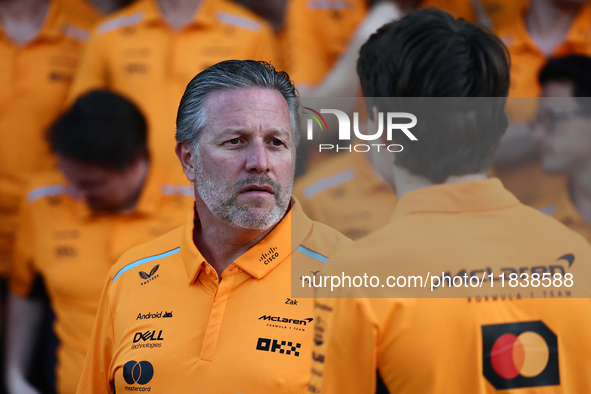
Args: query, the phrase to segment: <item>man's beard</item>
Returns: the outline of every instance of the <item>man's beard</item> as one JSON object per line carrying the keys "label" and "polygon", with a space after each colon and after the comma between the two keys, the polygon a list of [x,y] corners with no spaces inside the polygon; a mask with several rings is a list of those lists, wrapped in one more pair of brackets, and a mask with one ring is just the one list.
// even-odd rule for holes
{"label": "man's beard", "polygon": [[[285,187],[265,174],[252,174],[246,179],[231,186],[224,186],[217,183],[204,172],[201,157],[198,151],[198,147],[194,148],[196,160],[196,179],[195,183],[197,192],[210,211],[219,219],[230,226],[241,229],[262,231],[270,228],[278,223],[285,214],[290,203],[293,180],[293,174],[289,187]],[[242,189],[252,184],[261,185],[268,185],[272,188],[275,205],[262,215],[251,212],[249,208],[238,204],[237,199]]]}

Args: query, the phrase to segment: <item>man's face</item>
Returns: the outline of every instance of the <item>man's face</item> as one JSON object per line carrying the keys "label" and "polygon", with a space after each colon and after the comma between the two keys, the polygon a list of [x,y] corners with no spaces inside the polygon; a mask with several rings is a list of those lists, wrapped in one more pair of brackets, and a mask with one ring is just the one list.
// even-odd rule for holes
{"label": "man's face", "polygon": [[234,227],[250,230],[265,230],[279,222],[287,210],[291,195],[294,171],[293,160],[295,150],[292,144],[291,126],[288,106],[282,95],[277,91],[264,89],[246,89],[219,91],[209,95],[206,102],[207,124],[200,135],[195,154],[195,188],[197,198],[201,198],[210,211],[222,221]]}
{"label": "man's face", "polygon": [[537,118],[532,125],[532,137],[540,147],[542,157],[541,161],[543,169],[548,172],[559,172],[571,174],[591,158],[591,119],[581,115],[579,104],[572,96],[573,86],[572,82],[563,82],[549,82],[543,86]]}
{"label": "man's face", "polygon": [[58,165],[61,171],[75,188],[79,197],[83,199],[92,210],[98,212],[114,212],[132,208],[129,205],[134,203],[136,198],[139,194],[142,183],[140,179],[138,183],[139,159],[127,169],[120,172],[113,170],[104,168],[98,165],[85,163],[78,160],[58,155]]}

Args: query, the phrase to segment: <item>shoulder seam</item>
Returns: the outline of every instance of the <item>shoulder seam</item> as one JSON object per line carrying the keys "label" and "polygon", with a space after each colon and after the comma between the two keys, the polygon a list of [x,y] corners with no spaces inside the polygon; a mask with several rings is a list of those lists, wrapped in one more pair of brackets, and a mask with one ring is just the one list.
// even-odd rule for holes
{"label": "shoulder seam", "polygon": [[323,191],[327,189],[341,184],[350,181],[356,177],[356,171],[352,169],[349,169],[330,176],[325,178],[324,178],[313,183],[304,188],[303,196],[308,199]]}
{"label": "shoulder seam", "polygon": [[314,259],[324,264],[328,263],[328,257],[325,256],[317,252],[311,250],[302,246],[303,245],[299,245],[296,249],[305,255]]}
{"label": "shoulder seam", "polygon": [[165,258],[180,252],[180,247],[176,248],[160,254],[155,255],[142,258],[126,265],[119,270],[114,276],[111,283],[114,283],[116,279],[122,275],[123,273],[139,266],[146,263]]}
{"label": "shoulder seam", "polygon": [[255,32],[259,31],[261,27],[261,23],[250,18],[233,14],[223,11],[219,11],[216,15],[217,19],[219,22],[238,27]]}
{"label": "shoulder seam", "polygon": [[123,27],[127,27],[135,25],[139,23],[143,20],[145,14],[142,10],[130,15],[118,17],[114,19],[109,20],[99,25],[97,29],[97,34],[103,35],[109,32],[117,29]]}
{"label": "shoulder seam", "polygon": [[71,195],[72,193],[71,187],[66,185],[60,184],[56,184],[52,185],[41,186],[36,188],[32,190],[27,193],[27,202],[31,203],[41,198],[45,197],[49,197],[64,194]]}
{"label": "shoulder seam", "polygon": [[90,32],[87,30],[71,24],[67,23],[68,24],[65,24],[62,30],[63,34],[71,38],[76,39],[76,40],[85,42],[88,41],[88,40],[90,36]]}
{"label": "shoulder seam", "polygon": [[179,195],[189,197],[194,197],[194,191],[192,187],[190,186],[185,185],[181,185],[163,184],[161,188],[162,193],[166,195]]}

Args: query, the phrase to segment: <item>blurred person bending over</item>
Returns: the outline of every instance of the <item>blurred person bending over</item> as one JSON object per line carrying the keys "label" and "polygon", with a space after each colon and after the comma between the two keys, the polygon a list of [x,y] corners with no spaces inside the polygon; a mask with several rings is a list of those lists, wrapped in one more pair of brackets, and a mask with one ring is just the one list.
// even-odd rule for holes
{"label": "blurred person bending over", "polygon": [[[389,224],[335,254],[321,273],[325,276],[378,275],[383,287],[389,274],[407,278],[445,272],[450,277],[495,275],[493,285],[488,279],[481,288],[422,288],[340,287],[332,293],[330,287],[319,289],[315,318],[316,330],[310,393],[375,393],[376,368],[391,393],[462,393],[523,392],[527,388],[545,393],[584,392],[591,390],[590,362],[591,305],[587,296],[591,274],[591,247],[583,238],[554,219],[520,203],[497,179],[486,177],[492,154],[508,123],[503,107],[510,83],[507,50],[498,38],[471,24],[437,10],[423,10],[380,28],[361,49],[358,70],[366,98],[379,97],[367,103],[374,122],[378,112],[388,112],[387,97],[397,97],[397,104],[413,103],[413,97],[450,97],[436,102],[436,107],[415,106],[417,125],[412,130],[418,141],[407,142],[401,152],[383,155],[382,175],[400,196]],[[567,274],[579,287],[530,288],[501,287],[500,272],[533,275]],[[434,299],[402,297],[450,297]],[[373,121],[367,129],[376,130]]]}
{"label": "blurred person bending over", "polygon": [[5,273],[12,254],[19,202],[24,196],[26,184],[34,173],[49,169],[55,164],[43,136],[46,129],[55,119],[63,108],[84,43],[89,34],[88,30],[95,20],[81,15],[60,0],[0,0],[0,191],[0,274]]}
{"label": "blurred person bending over", "polygon": [[561,173],[567,176],[569,183],[555,203],[542,210],[553,216],[570,228],[578,232],[591,242],[591,73],[591,57],[577,55],[571,55],[566,57],[552,59],[544,67],[539,76],[542,92],[537,117],[532,126],[532,136],[541,148],[541,162],[543,170],[552,173]]}
{"label": "blurred person bending over", "polygon": [[[585,0],[530,0],[527,8],[515,18],[498,30],[498,34],[509,49],[511,60],[511,80],[507,112],[512,123],[503,138],[494,159],[495,173],[503,181],[504,185],[524,203],[539,209],[551,203],[563,193],[566,186],[566,179],[559,174],[545,174],[540,165],[540,153],[530,135],[528,123],[535,117],[537,101],[541,88],[537,78],[539,72],[550,57],[561,57],[572,54],[591,55],[591,4]],[[523,97],[529,97],[532,99],[519,99]]]}
{"label": "blurred person bending over", "polygon": [[[395,1],[338,0],[322,1],[292,0],[287,3],[284,45],[286,68],[302,97],[358,97],[360,90],[359,80],[355,70],[359,49],[369,36],[385,23],[401,16],[399,8]],[[294,184],[294,194],[301,203],[304,210],[311,218],[333,227],[353,239],[363,236],[384,224],[383,215],[375,211],[391,211],[396,201],[395,194],[386,186],[372,167],[368,155],[361,153],[334,155],[327,153],[319,154],[305,139],[299,155],[304,165],[300,166],[307,171]],[[367,205],[375,209],[357,210],[358,206],[350,203],[351,199],[370,198],[374,202]],[[339,108],[345,111],[359,110],[353,105],[349,108]],[[315,107],[317,103],[312,101],[302,105]],[[328,122],[335,121],[334,117],[326,116]]]}
{"label": "blurred person bending over", "polygon": [[[194,185],[196,202],[184,226],[162,237],[128,251],[109,272],[78,393],[109,393],[131,391],[171,392],[198,391],[206,393],[306,393],[313,338],[313,298],[300,298],[294,291],[301,285],[300,276],[321,271],[328,257],[350,241],[335,230],[307,218],[296,200],[291,198],[296,148],[299,136],[299,100],[288,75],[263,62],[234,60],[219,63],[198,74],[188,85],[178,110],[176,152],[187,177]],[[155,278],[143,279],[142,272],[151,272],[158,266]]]}
{"label": "blurred person bending over", "polygon": [[127,7],[108,17],[94,30],[74,83],[71,99],[90,89],[107,88],[124,94],[134,100],[147,116],[149,129],[149,147],[154,159],[178,170],[177,160],[174,154],[174,121],[177,107],[186,85],[195,74],[220,61],[228,59],[253,59],[278,62],[273,33],[267,23],[250,11],[229,0],[138,0]]}
{"label": "blurred person bending over", "polygon": [[76,390],[105,279],[110,268],[127,249],[157,237],[180,225],[193,202],[192,191],[183,177],[151,162],[146,145],[146,122],[140,111],[127,99],[106,91],[95,91],[81,97],[51,128],[48,137],[52,150],[57,155],[60,172],[54,171],[39,176],[32,181],[21,213],[14,260],[9,277],[10,294],[7,333],[7,385],[11,393],[36,392],[26,380],[41,316],[40,302],[30,295],[37,275],[42,278],[56,316],[54,329],[59,340],[56,389],[58,393],[72,393]]}

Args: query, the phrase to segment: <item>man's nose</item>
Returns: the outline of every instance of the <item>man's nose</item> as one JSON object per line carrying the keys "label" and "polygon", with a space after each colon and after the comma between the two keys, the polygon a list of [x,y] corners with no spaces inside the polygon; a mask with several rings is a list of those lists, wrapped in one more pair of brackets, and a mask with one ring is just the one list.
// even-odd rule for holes
{"label": "man's nose", "polygon": [[246,151],[247,156],[246,161],[246,170],[249,172],[266,173],[270,171],[270,163],[269,152],[263,141],[259,140],[253,140]]}

